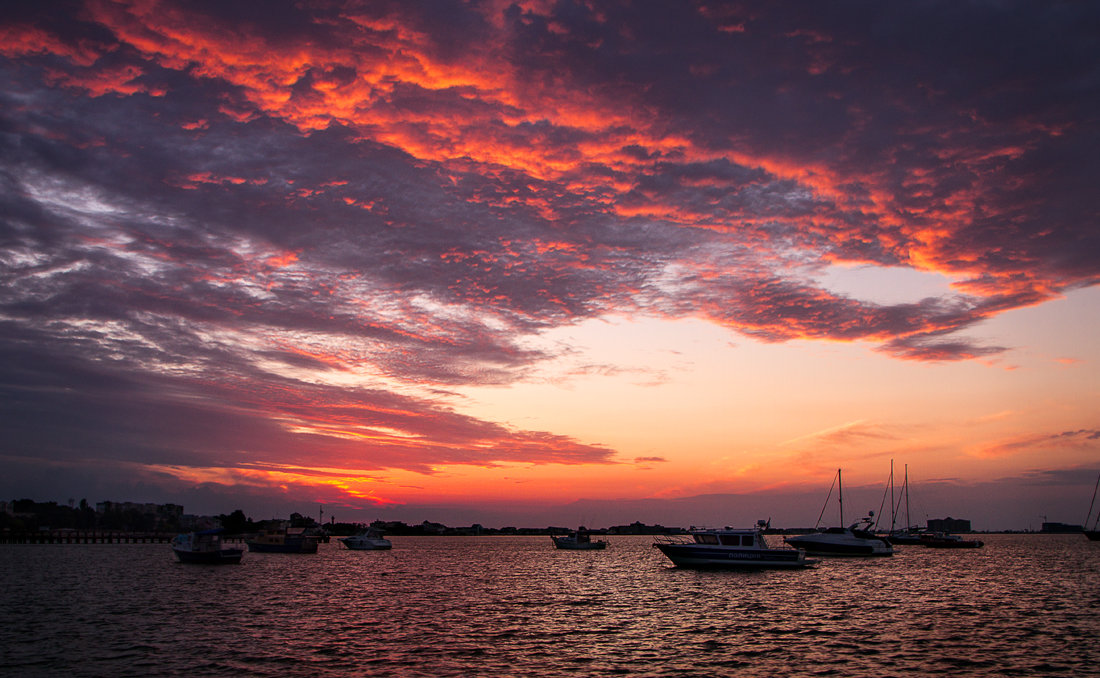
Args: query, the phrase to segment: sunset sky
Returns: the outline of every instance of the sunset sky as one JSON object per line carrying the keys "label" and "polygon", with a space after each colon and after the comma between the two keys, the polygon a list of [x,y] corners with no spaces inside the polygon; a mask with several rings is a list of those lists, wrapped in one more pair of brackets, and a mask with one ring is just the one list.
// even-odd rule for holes
{"label": "sunset sky", "polygon": [[629,522],[813,525],[837,468],[844,468],[846,516],[879,509],[893,459],[898,485],[908,464],[915,521],[948,515],[973,519],[975,529],[1036,528],[1043,519],[1083,523],[1100,464],[1100,5],[1095,3],[671,2],[92,2],[5,3],[0,12],[0,465],[0,499],[176,502],[199,514],[245,510],[256,519],[324,509],[339,520],[393,519],[497,526]]}

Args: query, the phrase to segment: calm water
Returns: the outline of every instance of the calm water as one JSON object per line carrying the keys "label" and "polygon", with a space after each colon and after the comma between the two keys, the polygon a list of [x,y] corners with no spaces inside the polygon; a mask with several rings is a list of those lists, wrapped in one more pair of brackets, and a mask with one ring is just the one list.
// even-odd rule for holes
{"label": "calm water", "polygon": [[246,553],[240,566],[195,566],[176,563],[168,545],[0,545],[0,613],[0,673],[13,676],[332,675],[465,676],[684,675],[1095,675],[1100,665],[1100,546],[1079,535],[987,535],[985,549],[953,551],[900,546],[895,557],[871,560],[828,559],[810,570],[749,572],[675,570],[646,537],[610,537],[606,552],[555,551],[547,537],[395,538],[390,552],[353,552],[325,543],[316,556]]}

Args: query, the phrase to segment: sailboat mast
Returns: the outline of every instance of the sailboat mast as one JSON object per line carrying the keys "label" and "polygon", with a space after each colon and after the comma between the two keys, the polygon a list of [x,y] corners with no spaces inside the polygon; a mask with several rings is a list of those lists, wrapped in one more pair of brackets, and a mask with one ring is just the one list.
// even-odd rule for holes
{"label": "sailboat mast", "polygon": [[896,525],[894,487],[894,463],[891,458],[890,477],[890,486],[891,508],[891,529],[890,527],[891,534],[895,529]]}
{"label": "sailboat mast", "polygon": [[[1092,498],[1090,502],[1089,512],[1084,524],[1086,529],[1088,529],[1088,520],[1092,515],[1092,511],[1096,498],[1097,494],[1097,490],[1100,489],[1100,475],[1098,475],[1097,481]],[[1098,513],[1097,522],[1100,523],[1100,513]]]}
{"label": "sailboat mast", "polygon": [[909,493],[908,486],[907,463],[905,467],[904,490],[906,503],[906,532],[910,532],[911,524],[909,510]]}
{"label": "sailboat mast", "polygon": [[842,482],[841,469],[838,468],[837,480],[838,484],[838,497],[840,521],[840,527],[844,527],[843,510],[843,503]]}

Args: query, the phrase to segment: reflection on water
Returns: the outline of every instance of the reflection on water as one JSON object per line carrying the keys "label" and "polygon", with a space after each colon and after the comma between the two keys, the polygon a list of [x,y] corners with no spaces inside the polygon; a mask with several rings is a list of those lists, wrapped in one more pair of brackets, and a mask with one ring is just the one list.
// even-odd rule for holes
{"label": "reflection on water", "polygon": [[989,535],[984,549],[951,551],[901,546],[893,558],[868,560],[828,559],[809,570],[744,572],[673,569],[646,537],[612,537],[607,551],[560,551],[545,537],[393,537],[393,551],[349,551],[324,543],[317,555],[246,554],[241,566],[179,565],[165,544],[0,546],[0,572],[5,583],[0,603],[0,665],[13,676],[271,675],[290,676],[367,674],[414,675],[712,675],[1082,675],[1100,666],[1100,546],[1079,535]]}

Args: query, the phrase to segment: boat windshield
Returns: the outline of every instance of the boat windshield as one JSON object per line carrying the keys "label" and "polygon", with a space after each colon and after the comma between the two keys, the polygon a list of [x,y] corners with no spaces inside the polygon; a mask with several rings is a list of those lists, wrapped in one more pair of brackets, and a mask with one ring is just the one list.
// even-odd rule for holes
{"label": "boat windshield", "polygon": [[721,535],[720,540],[721,544],[731,546],[745,546],[749,547],[754,546],[754,535]]}

